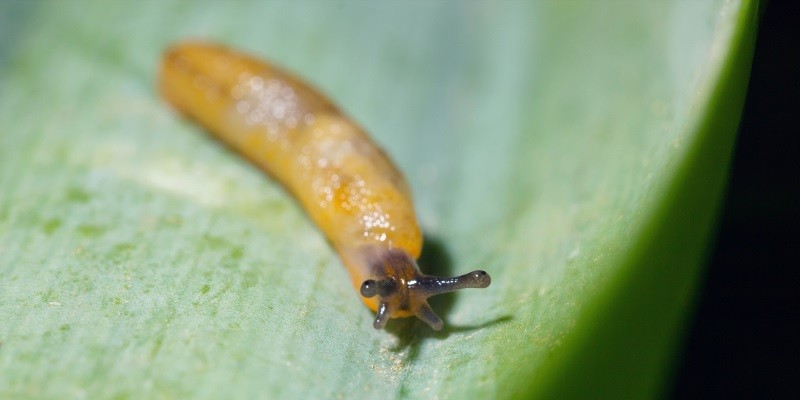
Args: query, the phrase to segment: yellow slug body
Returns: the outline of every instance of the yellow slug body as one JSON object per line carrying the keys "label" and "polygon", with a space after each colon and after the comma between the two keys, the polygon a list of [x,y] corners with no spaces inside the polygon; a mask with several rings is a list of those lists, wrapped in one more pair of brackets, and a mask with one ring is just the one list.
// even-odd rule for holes
{"label": "yellow slug body", "polygon": [[[220,139],[240,152],[283,184],[298,200],[311,218],[333,244],[350,273],[354,287],[370,297],[361,297],[368,307],[380,313],[375,328],[381,328],[389,317],[420,316],[420,308],[430,311],[424,298],[432,294],[416,297],[399,288],[414,284],[414,270],[419,274],[415,261],[421,252],[422,238],[407,185],[402,176],[379,147],[368,137],[358,125],[343,115],[331,101],[297,78],[275,67],[244,54],[216,45],[190,42],[174,46],[165,53],[161,67],[159,88],[162,95],[179,110],[199,122]],[[385,282],[381,297],[365,289],[371,283]],[[427,322],[436,329],[442,327],[433,313]],[[391,281],[405,284],[392,286]],[[390,293],[385,287],[396,288]]]}

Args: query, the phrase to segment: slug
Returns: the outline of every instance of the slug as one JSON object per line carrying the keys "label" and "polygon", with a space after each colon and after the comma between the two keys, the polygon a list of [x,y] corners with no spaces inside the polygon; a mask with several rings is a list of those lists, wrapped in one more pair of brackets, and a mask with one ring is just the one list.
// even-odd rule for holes
{"label": "slug", "polygon": [[428,297],[465,288],[486,288],[492,280],[487,273],[479,270],[455,277],[438,277],[422,274],[416,262],[422,249],[423,239],[414,211],[409,189],[403,177],[387,156],[367,135],[358,124],[347,117],[327,98],[308,84],[287,72],[251,56],[209,43],[188,42],[175,45],[165,52],[160,66],[159,93],[177,110],[198,122],[219,139],[239,152],[282,184],[295,198],[337,251],[364,303],[375,312],[374,328],[383,329],[390,318],[416,316],[435,330],[441,330],[444,324],[427,303]]}

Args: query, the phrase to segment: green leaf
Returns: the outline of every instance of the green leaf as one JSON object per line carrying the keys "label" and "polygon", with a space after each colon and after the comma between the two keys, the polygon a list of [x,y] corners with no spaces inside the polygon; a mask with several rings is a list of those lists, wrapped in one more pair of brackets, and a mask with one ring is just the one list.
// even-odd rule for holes
{"label": "green leaf", "polygon": [[[692,298],[724,184],[747,81],[757,10],[756,0],[662,2],[296,2],[0,2],[0,398],[85,398],[326,398],[653,397],[664,387]],[[491,288],[458,293],[431,303],[447,324],[441,334],[414,320],[392,320],[387,331],[376,331],[334,252],[296,204],[277,184],[170,110],[156,94],[155,79],[161,51],[175,41],[200,37],[224,43],[286,66],[324,90],[379,141],[408,177],[427,242],[421,265],[428,272],[453,275],[482,267],[493,275]]]}

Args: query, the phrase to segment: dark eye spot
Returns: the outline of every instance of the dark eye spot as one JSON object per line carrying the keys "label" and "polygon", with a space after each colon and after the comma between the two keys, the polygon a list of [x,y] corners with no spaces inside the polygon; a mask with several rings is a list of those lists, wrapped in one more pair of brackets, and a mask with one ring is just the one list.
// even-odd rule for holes
{"label": "dark eye spot", "polygon": [[377,293],[378,289],[378,285],[376,281],[371,279],[363,282],[361,286],[360,291],[362,296],[368,298],[374,297]]}

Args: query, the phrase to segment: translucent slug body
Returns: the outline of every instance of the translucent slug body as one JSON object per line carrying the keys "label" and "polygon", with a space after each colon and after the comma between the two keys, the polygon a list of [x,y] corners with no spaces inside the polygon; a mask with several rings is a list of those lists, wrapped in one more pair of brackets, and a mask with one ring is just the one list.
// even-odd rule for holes
{"label": "translucent slug body", "polygon": [[297,78],[264,62],[221,46],[202,43],[182,43],[165,52],[161,67],[159,88],[162,95],[177,109],[200,123],[221,140],[237,150],[284,185],[295,197],[337,250],[365,304],[377,314],[373,325],[377,329],[383,328],[389,318],[417,316],[437,331],[444,325],[426,302],[430,296],[463,288],[484,288],[490,285],[490,276],[481,270],[451,278],[440,278],[422,274],[415,261],[421,253],[422,237],[413,209],[410,193],[404,179],[385,154],[353,121],[343,115],[331,101]]}

